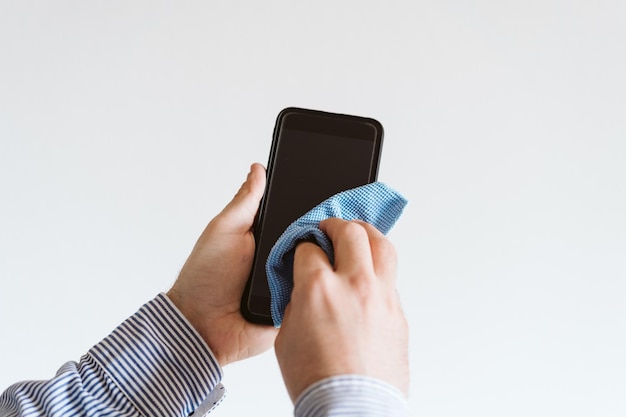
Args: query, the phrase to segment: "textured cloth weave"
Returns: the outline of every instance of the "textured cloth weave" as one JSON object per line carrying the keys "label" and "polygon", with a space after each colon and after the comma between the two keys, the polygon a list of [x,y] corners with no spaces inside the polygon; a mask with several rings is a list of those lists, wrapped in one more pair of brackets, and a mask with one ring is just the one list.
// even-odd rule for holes
{"label": "textured cloth weave", "polygon": [[334,264],[334,253],[331,241],[319,228],[319,223],[328,218],[341,218],[347,220],[360,220],[371,224],[384,234],[388,233],[400,216],[407,203],[406,199],[396,191],[379,181],[336,194],[318,205],[291,224],[283,233],[271,250],[266,263],[266,271],[271,297],[271,313],[275,328],[281,326],[285,309],[290,300],[293,283],[293,264],[296,245],[303,241],[310,241],[320,246],[328,256],[330,261]]}

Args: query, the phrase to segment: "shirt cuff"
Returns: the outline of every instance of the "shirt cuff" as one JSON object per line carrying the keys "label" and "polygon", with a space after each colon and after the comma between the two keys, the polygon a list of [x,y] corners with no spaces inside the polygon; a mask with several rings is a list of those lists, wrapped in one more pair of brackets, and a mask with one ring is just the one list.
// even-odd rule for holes
{"label": "shirt cuff", "polygon": [[119,326],[106,338],[92,348],[88,353],[105,371],[142,415],[164,415],[175,416],[204,415],[211,411],[223,398],[225,391],[221,383],[222,371],[209,348],[194,328],[164,294],[160,294]]}
{"label": "shirt cuff", "polygon": [[337,375],[319,381],[311,385],[300,395],[295,404],[295,417],[316,417],[342,415],[357,415],[361,417],[409,417],[408,404],[404,396],[396,387],[379,379],[358,375]]}

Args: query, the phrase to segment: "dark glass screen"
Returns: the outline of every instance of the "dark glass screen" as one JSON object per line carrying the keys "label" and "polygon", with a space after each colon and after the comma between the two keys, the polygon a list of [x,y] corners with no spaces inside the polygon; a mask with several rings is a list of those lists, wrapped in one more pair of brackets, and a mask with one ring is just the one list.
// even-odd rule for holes
{"label": "dark glass screen", "polygon": [[[376,170],[378,161],[375,157],[377,146],[376,130],[372,128],[370,138],[339,137],[323,133],[282,128],[276,146],[270,182],[267,186],[264,207],[265,214],[257,226],[262,231],[257,242],[257,252],[253,266],[251,296],[256,299],[254,308],[257,313],[269,315],[269,292],[265,270],[265,263],[271,248],[288,225],[319,203],[338,192],[366,184],[375,179],[371,176]],[[258,310],[265,305],[264,312]]]}

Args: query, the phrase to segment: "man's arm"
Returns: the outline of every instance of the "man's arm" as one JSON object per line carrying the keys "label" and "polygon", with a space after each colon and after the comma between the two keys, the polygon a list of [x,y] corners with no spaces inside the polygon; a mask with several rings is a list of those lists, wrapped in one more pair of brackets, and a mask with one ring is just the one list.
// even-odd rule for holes
{"label": "man's arm", "polygon": [[[170,415],[205,415],[218,403],[223,394],[221,366],[263,352],[271,346],[278,332],[275,328],[247,323],[239,312],[240,300],[251,265],[254,249],[254,240],[251,228],[265,184],[264,168],[255,163],[242,187],[231,202],[204,230],[171,290],[148,303],[84,356],[79,363],[67,363],[51,381],[25,382],[11,386],[0,398],[0,412],[8,416],[41,415],[92,415],[105,414],[125,416]],[[403,397],[408,385],[407,328],[395,291],[395,251],[381,234],[369,225],[330,219],[320,225],[334,243],[336,262],[332,267],[322,250],[311,244],[300,244],[295,257],[294,292],[275,348],[287,388],[296,405],[297,416],[323,416],[356,413],[363,416],[402,415],[397,410],[406,409]]]}
{"label": "man's arm", "polygon": [[215,358],[201,337],[163,293],[146,304],[82,357],[79,363],[69,362],[62,366],[53,379],[46,381],[29,381],[16,384],[7,389],[0,398],[0,416],[49,416],[94,415],[143,416],[161,415],[176,416],[188,416],[203,405],[203,409],[212,409],[222,398],[224,389],[220,382],[222,378],[222,371]]}
{"label": "man's arm", "polygon": [[10,387],[0,398],[0,415],[96,415],[109,413],[113,415],[187,415],[195,410],[199,415],[209,410],[221,399],[223,389],[219,384],[222,375],[220,366],[263,352],[272,346],[277,329],[248,323],[239,312],[240,300],[250,269],[254,251],[254,240],[251,228],[265,186],[265,172],[261,165],[254,163],[247,178],[231,202],[209,224],[198,240],[171,290],[148,303],[84,356],[79,363],[71,362],[62,367],[51,381],[24,382]]}
{"label": "man's arm", "polygon": [[276,353],[289,394],[296,405],[296,415],[304,417],[337,415],[396,416],[409,415],[405,399],[409,383],[408,360],[408,328],[395,287],[396,253],[390,242],[371,225],[337,219],[322,221],[320,227],[332,240],[335,252],[335,264],[331,265],[325,253],[313,243],[303,243],[298,246],[294,261],[294,287],[281,330],[276,340]]}

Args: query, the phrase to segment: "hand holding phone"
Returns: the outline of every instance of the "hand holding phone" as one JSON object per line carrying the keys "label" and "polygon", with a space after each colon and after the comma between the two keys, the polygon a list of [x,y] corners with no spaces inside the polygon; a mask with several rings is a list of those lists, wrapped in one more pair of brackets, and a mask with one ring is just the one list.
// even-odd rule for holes
{"label": "hand holding phone", "polygon": [[265,169],[259,164],[253,164],[245,181],[228,205],[210,222],[202,233],[185,263],[173,287],[168,291],[167,296],[200,334],[221,366],[264,352],[272,346],[277,333],[274,329],[247,321],[239,314],[241,294],[248,278],[255,249],[254,238],[251,229],[265,187],[266,177]]}

